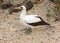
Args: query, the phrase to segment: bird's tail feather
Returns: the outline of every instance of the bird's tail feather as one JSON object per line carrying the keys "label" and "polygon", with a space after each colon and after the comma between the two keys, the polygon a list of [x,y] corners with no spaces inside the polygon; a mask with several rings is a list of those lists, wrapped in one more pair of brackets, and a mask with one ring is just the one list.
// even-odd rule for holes
{"label": "bird's tail feather", "polygon": [[51,25],[48,23],[44,22],[41,24],[46,25]]}

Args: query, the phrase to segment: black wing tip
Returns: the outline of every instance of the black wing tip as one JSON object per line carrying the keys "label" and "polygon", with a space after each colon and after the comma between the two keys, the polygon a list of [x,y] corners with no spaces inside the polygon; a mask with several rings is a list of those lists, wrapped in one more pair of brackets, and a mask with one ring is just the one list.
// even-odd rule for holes
{"label": "black wing tip", "polygon": [[44,25],[52,25],[48,23],[47,23]]}
{"label": "black wing tip", "polygon": [[32,26],[44,25],[51,25],[51,24],[44,22],[38,22],[34,23],[26,23]]}
{"label": "black wing tip", "polygon": [[52,24],[48,23],[44,22],[44,25],[50,25]]}

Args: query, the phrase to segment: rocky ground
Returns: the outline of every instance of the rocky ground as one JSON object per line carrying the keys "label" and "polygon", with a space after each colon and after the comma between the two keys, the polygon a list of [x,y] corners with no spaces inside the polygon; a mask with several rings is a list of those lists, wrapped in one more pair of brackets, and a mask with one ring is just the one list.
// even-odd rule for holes
{"label": "rocky ground", "polygon": [[27,34],[20,30],[23,30],[25,27],[22,26],[19,20],[19,14],[20,16],[19,12],[11,14],[8,14],[7,10],[4,10],[0,9],[0,43],[60,43],[60,21],[54,22],[54,18],[50,17],[52,18],[48,18],[46,17],[47,9],[46,4],[44,3],[40,3],[42,4],[35,4],[33,8],[30,10],[26,12],[29,14],[37,14],[41,17],[47,22],[51,24],[53,26],[39,26],[31,30],[33,31],[29,34]]}

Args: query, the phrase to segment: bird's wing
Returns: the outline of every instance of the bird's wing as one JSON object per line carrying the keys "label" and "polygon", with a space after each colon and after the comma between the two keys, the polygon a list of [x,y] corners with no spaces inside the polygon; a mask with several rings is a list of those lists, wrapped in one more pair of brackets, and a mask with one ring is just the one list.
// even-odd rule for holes
{"label": "bird's wing", "polygon": [[40,22],[42,20],[36,15],[29,15],[24,17],[24,21],[27,23],[31,23]]}

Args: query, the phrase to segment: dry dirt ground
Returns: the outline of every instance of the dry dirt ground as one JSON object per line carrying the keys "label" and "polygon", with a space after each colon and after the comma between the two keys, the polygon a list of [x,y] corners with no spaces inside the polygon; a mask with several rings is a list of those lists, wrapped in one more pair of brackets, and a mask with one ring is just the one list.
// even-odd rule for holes
{"label": "dry dirt ground", "polygon": [[[20,21],[19,20],[19,12],[17,13],[9,14],[8,15],[7,10],[1,10],[0,8],[0,43],[60,43],[60,21],[54,22],[52,18],[50,18],[50,19],[45,16],[45,15],[47,12],[45,4],[42,3],[40,4],[33,5],[35,6],[30,10],[29,9],[28,14],[35,13],[33,14],[38,14],[40,16],[47,22],[53,25],[54,25],[54,27],[52,26],[53,27],[49,26],[39,26],[31,30],[33,31],[29,34],[27,34],[20,30],[23,30],[25,27],[21,25]],[[50,20],[47,20],[48,19]]]}

